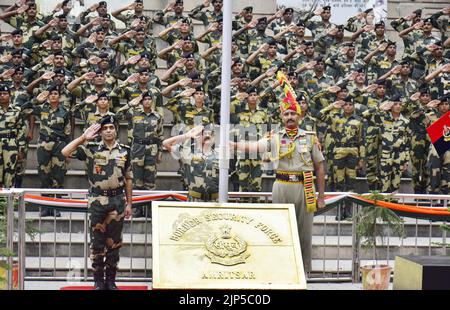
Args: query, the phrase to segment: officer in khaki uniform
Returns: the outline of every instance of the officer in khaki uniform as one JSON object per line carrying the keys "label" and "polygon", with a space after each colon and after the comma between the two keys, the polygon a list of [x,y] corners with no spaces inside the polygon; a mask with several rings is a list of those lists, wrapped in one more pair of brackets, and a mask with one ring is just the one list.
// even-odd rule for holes
{"label": "officer in khaki uniform", "polygon": [[5,85],[1,85],[0,88],[0,164],[0,187],[10,188],[14,186],[16,174],[16,163],[18,162],[18,158],[26,144],[26,126],[23,115],[22,109],[18,106],[10,104],[10,88]]}
{"label": "officer in khaki uniform", "polygon": [[[156,164],[160,162],[162,157],[163,117],[156,110],[156,105],[154,95],[151,91],[148,91],[128,103],[123,107],[117,111],[117,117],[125,119],[133,124],[132,131],[132,150],[131,150],[133,174],[134,178],[133,183],[135,189],[144,190],[155,190],[156,186],[155,182],[157,170]],[[138,207],[133,214],[134,217],[140,217],[144,216],[143,208]]]}
{"label": "officer in khaki uniform", "polygon": [[[319,149],[316,135],[298,128],[299,124],[300,107],[294,99],[285,98],[281,105],[281,111],[284,128],[271,136],[262,138],[257,142],[250,143],[240,142],[231,142],[231,148],[247,152],[263,152],[274,163],[276,174],[276,180],[273,185],[272,193],[273,203],[294,203],[296,212],[299,235],[304,267],[306,272],[311,271],[313,212],[325,206],[324,196],[325,178],[324,158]],[[318,191],[317,208],[313,181],[313,171],[316,172]]]}
{"label": "officer in khaki uniform", "polygon": [[[119,258],[119,251],[122,244],[122,231],[124,218],[129,218],[131,214],[132,192],[132,176],[130,150],[127,146],[120,144],[116,141],[117,136],[116,119],[111,116],[106,116],[98,123],[91,126],[80,136],[67,145],[62,151],[63,157],[73,156],[87,163],[87,173],[90,186],[88,200],[90,219],[90,241],[92,265],[94,272],[95,290],[117,290],[115,280]],[[95,139],[100,134],[101,142],[94,142],[84,143]],[[106,271],[106,277],[103,276]]]}

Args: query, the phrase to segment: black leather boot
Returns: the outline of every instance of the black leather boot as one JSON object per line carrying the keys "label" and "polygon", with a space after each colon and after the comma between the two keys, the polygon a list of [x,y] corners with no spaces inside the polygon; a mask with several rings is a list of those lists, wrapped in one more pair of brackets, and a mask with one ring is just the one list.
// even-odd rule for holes
{"label": "black leather boot", "polygon": [[107,265],[106,270],[105,289],[108,290],[118,290],[117,285],[116,287],[115,281],[117,269],[114,267],[108,267]]}
{"label": "black leather boot", "polygon": [[98,267],[96,271],[95,269],[93,276],[94,276],[94,290],[105,290],[104,270],[103,266],[102,265],[101,267]]}

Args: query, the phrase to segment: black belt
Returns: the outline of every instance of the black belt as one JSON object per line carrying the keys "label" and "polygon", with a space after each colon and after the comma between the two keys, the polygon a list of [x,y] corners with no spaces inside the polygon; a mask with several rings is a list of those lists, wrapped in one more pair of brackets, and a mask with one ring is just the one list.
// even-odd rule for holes
{"label": "black belt", "polygon": [[137,139],[138,138],[133,139],[133,142],[140,144],[146,145],[157,144],[159,145],[161,143],[161,139],[152,137],[151,138]]}
{"label": "black belt", "polygon": [[67,138],[64,138],[56,136],[52,136],[40,135],[39,141],[40,140],[42,142],[66,142]]}
{"label": "black belt", "polygon": [[123,194],[124,192],[124,187],[119,187],[121,188],[103,190],[101,189],[95,188],[91,188],[89,192],[92,194],[98,195],[111,197]]}
{"label": "black belt", "polygon": [[303,174],[301,173],[293,173],[293,174],[282,172],[283,173],[277,172],[276,175],[276,180],[278,180],[288,182],[303,182]]}
{"label": "black belt", "polygon": [[0,133],[0,138],[5,138],[10,139],[18,137],[16,136],[18,135],[14,132],[10,132],[8,133]]}

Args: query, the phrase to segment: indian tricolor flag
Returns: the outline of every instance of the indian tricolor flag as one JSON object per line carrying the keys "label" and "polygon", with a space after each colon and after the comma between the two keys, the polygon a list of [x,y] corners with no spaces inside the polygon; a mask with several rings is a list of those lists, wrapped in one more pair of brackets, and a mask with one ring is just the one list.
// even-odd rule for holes
{"label": "indian tricolor flag", "polygon": [[427,130],[429,136],[439,156],[442,156],[446,151],[450,149],[450,110],[438,120],[428,127]]}

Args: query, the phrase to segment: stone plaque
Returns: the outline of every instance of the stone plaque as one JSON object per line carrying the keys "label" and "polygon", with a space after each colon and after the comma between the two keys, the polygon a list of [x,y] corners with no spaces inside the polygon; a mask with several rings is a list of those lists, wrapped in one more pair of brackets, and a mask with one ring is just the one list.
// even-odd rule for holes
{"label": "stone plaque", "polygon": [[217,289],[306,289],[306,281],[299,242],[294,205],[290,204],[232,204],[172,202],[162,202],[154,201],[152,205],[153,241],[153,288],[158,289],[183,289],[194,288]]}

